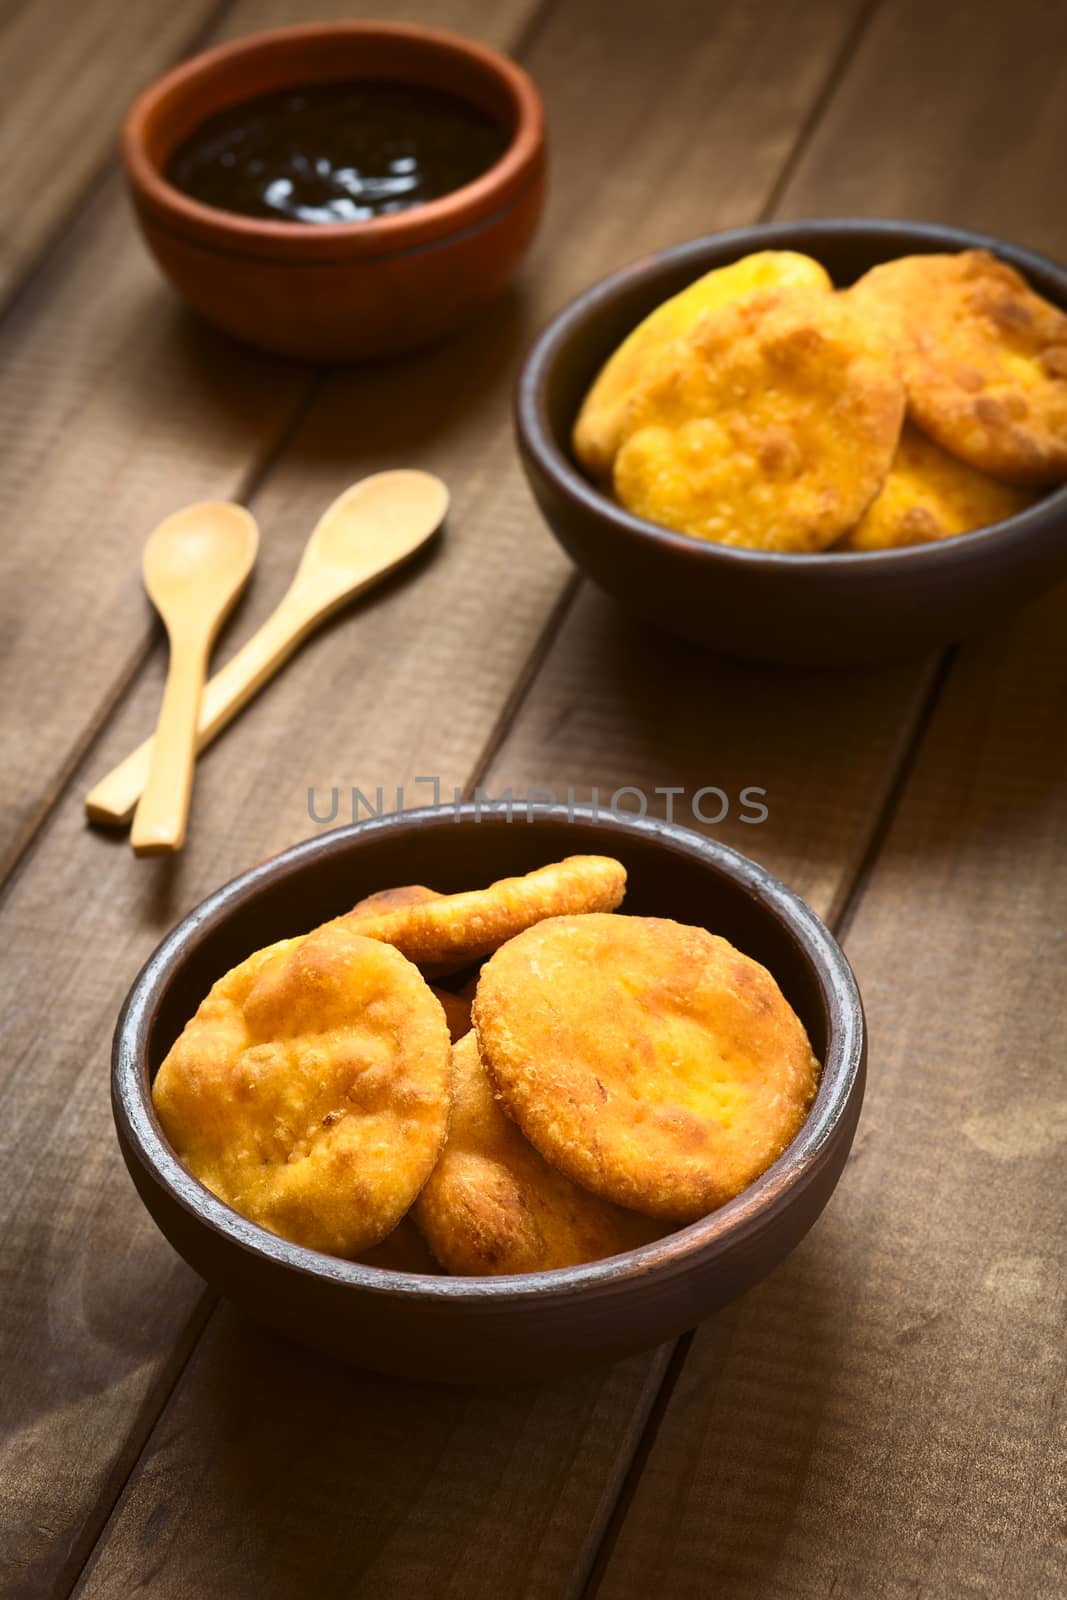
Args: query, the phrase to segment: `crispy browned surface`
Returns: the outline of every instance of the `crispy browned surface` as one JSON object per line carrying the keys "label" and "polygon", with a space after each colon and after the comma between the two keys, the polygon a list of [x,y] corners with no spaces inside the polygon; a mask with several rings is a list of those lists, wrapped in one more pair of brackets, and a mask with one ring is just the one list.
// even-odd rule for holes
{"label": "crispy browned surface", "polygon": [[956,254],[905,257],[873,268],[848,293],[868,317],[881,322],[899,340],[911,417],[947,450],[982,471],[1016,484],[1053,484],[1067,477],[1067,315],[1033,292],[1017,271],[984,250]]}
{"label": "crispy browned surface", "polygon": [[415,1206],[414,1216],[434,1255],[452,1274],[489,1275],[542,1271],[603,1258],[634,1248],[658,1236],[663,1230],[646,1217],[619,1208],[580,1188],[543,1159],[499,1106],[479,1056],[477,1037],[470,1031],[453,1049],[453,1111],[445,1147]]}
{"label": "crispy browned surface", "polygon": [[420,904],[441,898],[437,892],[422,885],[413,884],[386,888],[363,898],[354,905],[348,917],[365,917],[382,915],[408,906]]}
{"label": "crispy browned surface", "polygon": [[885,480],[902,425],[904,392],[891,342],[842,296],[806,287],[783,287],[750,294],[708,313],[688,337],[675,339],[651,360],[629,403],[614,468],[614,487],[620,502],[637,516],[707,541],[760,549],[809,552],[827,548],[858,520]]}
{"label": "crispy browned surface", "polygon": [[337,923],[257,952],[217,982],[169,1053],[157,1075],[152,1096],[164,1130],[181,1159],[208,1188],[248,1218],[295,1242],[336,1255],[351,1256],[384,1239],[406,1213],[433,1166],[444,1138],[450,1103],[449,1038],[442,1009],[415,968],[392,948],[360,937]]}
{"label": "crispy browned surface", "polygon": [[347,915],[345,924],[362,935],[395,945],[412,961],[421,964],[460,966],[492,952],[520,931],[549,916],[615,909],[625,894],[625,869],[612,858],[596,856],[572,856],[519,877],[500,880],[489,887],[404,906],[379,916]]}
{"label": "crispy browned surface", "polygon": [[485,965],[475,1001],[474,1019],[483,1060],[505,1107],[540,1153],[568,1176],[609,1200],[678,1223],[694,1220],[736,1195],[768,1167],[798,1132],[814,1093],[819,1072],[802,1025],[766,970],[708,931],[657,918],[597,915],[552,919],[511,941]]}
{"label": "crispy browned surface", "polygon": [[431,986],[433,992],[444,1012],[453,1044],[464,1036],[471,1028],[471,1001],[463,996],[435,986]]}
{"label": "crispy browned surface", "polygon": [[623,341],[602,368],[584,401],[573,432],[574,451],[584,466],[596,476],[609,476],[625,429],[628,403],[651,367],[662,362],[671,342],[690,333],[709,312],[752,291],[787,284],[798,284],[830,292],[833,286],[824,268],[811,258],[792,251],[760,251],[707,273],[678,294],[657,306]]}
{"label": "crispy browned surface", "polygon": [[366,1265],[393,1271],[437,1275],[441,1270],[409,1213],[399,1222],[394,1230],[378,1243],[359,1253],[355,1259]]}
{"label": "crispy browned surface", "polygon": [[844,550],[873,550],[910,545],[940,539],[993,524],[1024,509],[1036,499],[1035,491],[1004,483],[980,472],[944,449],[911,423],[906,423],[886,482],[857,525],[835,547]]}

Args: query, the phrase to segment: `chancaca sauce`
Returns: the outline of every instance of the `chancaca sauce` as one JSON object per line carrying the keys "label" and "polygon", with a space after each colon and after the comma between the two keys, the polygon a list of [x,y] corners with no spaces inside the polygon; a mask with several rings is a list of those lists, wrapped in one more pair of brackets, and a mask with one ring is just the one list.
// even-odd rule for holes
{"label": "chancaca sauce", "polygon": [[502,155],[510,140],[509,133],[468,101],[432,88],[375,81],[348,81],[312,84],[266,94],[222,110],[203,123],[177,149],[166,166],[167,180],[202,204],[260,219],[318,225],[351,224],[413,208],[452,192],[479,177]]}

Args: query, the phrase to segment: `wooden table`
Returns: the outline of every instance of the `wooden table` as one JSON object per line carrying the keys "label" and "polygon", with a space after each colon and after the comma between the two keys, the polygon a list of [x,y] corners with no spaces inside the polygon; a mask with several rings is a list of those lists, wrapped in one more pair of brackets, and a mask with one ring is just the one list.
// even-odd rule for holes
{"label": "wooden table", "polygon": [[[575,577],[533,510],[512,449],[508,396],[524,347],[571,294],[639,252],[759,217],[871,212],[975,224],[1054,254],[1067,252],[1065,16],[1057,0],[810,0],[803,6],[767,0],[425,0],[375,9],[470,31],[519,56],[545,92],[555,158],[550,211],[521,284],[472,330],[431,353],[366,370],[317,373],[226,344],[182,312],[141,249],[113,157],[115,127],[132,92],[185,51],[300,14],[291,0],[40,0],[5,8],[0,30],[4,112],[17,149],[2,178],[3,551],[2,950],[5,995],[1,1073],[4,1595],[225,1597],[715,1597],[779,1600],[1042,1600],[1065,1592],[1062,1393],[1064,1257],[1067,589],[976,643],[890,671],[821,673],[738,667],[647,635]],[[111,1126],[106,1065],[113,1018],[139,962],[176,919],[220,881],[310,832],[306,791],[408,785],[427,773],[460,788],[766,787],[769,820],[716,829],[793,885],[842,935],[866,995],[873,1042],[868,1102],[840,1191],[806,1243],[762,1287],[676,1344],[595,1374],[510,1392],[451,1391],[397,1383],[310,1357],[244,1323],[177,1259],[146,1217],[122,1168]],[[125,840],[86,829],[81,796],[152,725],[165,656],[138,579],[143,537],[173,507],[206,496],[244,499],[262,525],[260,566],[220,650],[228,655],[274,605],[318,510],[350,480],[392,464],[422,464],[448,479],[455,511],[437,553],[316,638],[201,764],[189,845],[174,864],[133,860]],[[308,15],[349,14],[342,0],[309,0]]]}

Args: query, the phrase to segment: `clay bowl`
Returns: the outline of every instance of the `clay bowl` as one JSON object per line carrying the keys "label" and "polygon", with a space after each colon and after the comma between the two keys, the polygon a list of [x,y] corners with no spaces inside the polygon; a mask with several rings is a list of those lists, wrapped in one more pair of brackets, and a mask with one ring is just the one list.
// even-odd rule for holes
{"label": "clay bowl", "polygon": [[[503,56],[470,40],[418,26],[337,22],[285,28],[244,38],[198,56],[157,81],[134,103],[123,130],[123,156],[134,203],[147,243],[176,290],[206,319],[244,340],[282,354],[329,362],[379,356],[417,346],[442,335],[471,316],[509,282],[532,239],[542,207],[545,166],[543,105],[527,75]],[[213,113],[272,90],[349,78],[385,80],[445,90],[479,107],[512,133],[504,156],[476,181],[416,209],[363,222],[325,226],[254,219],[200,204],[173,187],[162,174],[173,150]]]}
{"label": "clay bowl", "polygon": [[591,288],[566,307],[545,330],[527,356],[518,387],[516,421],[521,456],[534,496],[552,532],[579,567],[626,607],[679,635],[743,658],[806,664],[844,664],[901,658],[979,632],[1067,574],[1067,487],[1049,493],[1032,508],[999,524],[935,543],[883,552],[779,554],[724,547],[666,530],[627,513],[584,475],[570,453],[570,434],[581,402],[598,369],[625,335],[657,305],[711,269],[763,248],[805,251],[823,263],[839,287],[851,283],[873,265],[901,255],[986,248],[1017,268],[1040,294],[1067,310],[1067,272],[1043,257],[986,236],[953,228],[895,221],[827,220],[766,224],[708,236],[636,262]]}
{"label": "clay bowl", "polygon": [[[532,807],[512,821],[466,806],[456,822],[452,809],[416,811],[323,833],[232,881],[188,915],[156,950],[133,985],[117,1025],[113,1053],[113,1106],[120,1144],[137,1189],[157,1224],[181,1255],[217,1289],[284,1334],[364,1366],[414,1377],[460,1382],[520,1382],[570,1366],[624,1355],[676,1335],[753,1285],[794,1247],[815,1221],[836,1185],[853,1138],[863,1092],[866,1049],[862,1005],[850,968],[828,931],[795,895],[744,856],[679,827],[646,820],[596,820],[587,812]],[[748,1191],[706,1219],[626,1255],[575,1268],[522,1276],[470,1279],[403,1274],[332,1258],[283,1241],[231,1211],[187,1172],[170,1149],[153,1112],[149,1085],[167,1050],[214,980],[258,947],[317,925],[375,889],[420,881],[449,892],[472,887],[582,851],[615,854],[629,869],[628,910],[705,924],[769,967],[803,1020],[825,1069],[811,1115],[791,1147]]]}

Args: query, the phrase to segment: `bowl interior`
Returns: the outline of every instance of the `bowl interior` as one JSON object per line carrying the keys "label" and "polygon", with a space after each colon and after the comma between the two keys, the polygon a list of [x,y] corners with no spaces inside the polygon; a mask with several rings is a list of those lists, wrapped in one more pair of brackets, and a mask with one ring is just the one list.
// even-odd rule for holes
{"label": "bowl interior", "polygon": [[1067,274],[1052,262],[988,236],[945,227],[889,221],[829,220],[762,225],[713,235],[641,260],[586,292],[563,313],[551,331],[539,378],[542,417],[560,458],[558,466],[578,476],[584,486],[596,488],[572,456],[570,436],[581,402],[602,365],[631,330],[662,302],[681,291],[703,274],[759,249],[791,250],[811,255],[827,269],[836,287],[845,288],[876,264],[904,255],[986,248],[1019,270],[1036,291],[1067,311]]}
{"label": "bowl interior", "polygon": [[214,113],[273,91],[319,83],[358,79],[398,83],[442,90],[475,105],[513,137],[519,128],[520,108],[510,82],[496,67],[492,56],[459,40],[427,30],[379,25],[336,25],[280,30],[207,53],[165,79],[151,115],[143,121],[143,152],[161,179],[168,160],[178,145]]}

